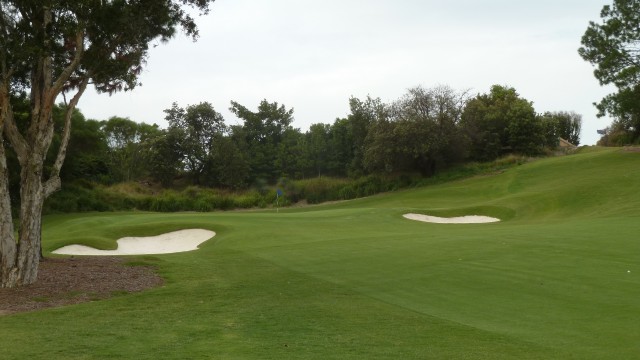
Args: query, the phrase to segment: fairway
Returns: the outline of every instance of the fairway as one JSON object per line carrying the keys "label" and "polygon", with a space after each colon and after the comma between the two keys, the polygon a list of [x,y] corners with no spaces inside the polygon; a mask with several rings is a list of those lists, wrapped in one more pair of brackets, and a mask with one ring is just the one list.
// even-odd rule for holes
{"label": "fairway", "polygon": [[[137,261],[153,265],[166,281],[164,286],[141,293],[116,296],[111,299],[29,313],[0,316],[0,346],[6,359],[82,359],[105,358],[155,359],[583,359],[627,359],[640,358],[640,154],[619,149],[586,148],[574,155],[538,160],[496,174],[332,204],[291,209],[202,213],[100,213],[47,216],[42,230],[45,254],[66,245],[81,244],[103,249],[115,249],[117,239],[128,236],[151,236],[182,229],[206,229],[217,235],[192,252],[131,257]],[[403,219],[407,212],[446,217],[477,215],[499,218],[501,222],[477,224],[434,224]]]}

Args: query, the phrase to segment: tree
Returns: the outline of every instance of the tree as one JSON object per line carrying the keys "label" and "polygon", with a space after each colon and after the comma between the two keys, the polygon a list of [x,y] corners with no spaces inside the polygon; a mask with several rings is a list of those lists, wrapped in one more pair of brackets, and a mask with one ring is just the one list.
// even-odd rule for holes
{"label": "tree", "polygon": [[400,170],[405,170],[406,165],[401,155],[398,153],[402,146],[402,142],[406,140],[406,133],[397,133],[398,123],[393,122],[387,117],[374,121],[369,127],[363,148],[363,165],[369,172],[380,173],[389,173]]}
{"label": "tree", "polygon": [[365,141],[371,128],[375,122],[386,117],[386,105],[382,102],[380,98],[371,98],[369,95],[365,100],[361,100],[352,96],[349,100],[351,114],[347,116],[348,125],[348,129],[352,142],[352,156],[351,163],[348,170],[350,175],[355,176],[362,175],[365,171]]}
{"label": "tree", "polygon": [[277,147],[277,153],[275,167],[279,172],[279,181],[283,178],[298,178],[302,177],[306,162],[305,149],[306,151],[305,137],[298,128],[289,127],[283,131],[280,142]]}
{"label": "tree", "polygon": [[547,129],[545,132],[546,136],[553,137],[553,142],[547,141],[551,148],[557,146],[558,140],[560,138],[564,139],[576,146],[580,144],[580,136],[582,124],[582,116],[574,112],[560,111],[558,112],[545,112],[539,119]]}
{"label": "tree", "polygon": [[347,176],[349,167],[353,159],[353,137],[349,125],[349,119],[339,119],[339,118],[334,121],[329,130],[329,137],[328,146],[330,151],[328,157],[328,168],[330,173],[335,176]]}
{"label": "tree", "polygon": [[[79,180],[88,181],[101,181],[108,177],[108,149],[105,137],[100,130],[100,122],[93,120],[87,120],[79,110],[75,109],[71,117],[72,129],[66,158],[60,173],[61,181],[66,182]],[[7,157],[8,171],[10,175],[9,182],[9,193],[13,195],[11,199],[14,217],[20,205],[20,166],[15,152],[8,146]],[[16,115],[16,125],[21,129],[25,128],[28,123],[30,105],[28,99],[15,104],[13,108]],[[61,143],[61,136],[57,131],[53,137],[51,145],[45,163],[45,171],[50,171]],[[64,125],[64,118],[66,110],[64,105],[59,104],[54,106],[52,114],[55,129],[61,129]]]}
{"label": "tree", "polygon": [[630,128],[628,123],[626,123],[620,119],[614,119],[610,126],[605,129],[603,135],[596,144],[599,146],[626,146],[638,141],[638,138],[636,134],[636,129]]}
{"label": "tree", "polygon": [[537,115],[537,120],[540,124],[542,130],[543,138],[543,146],[548,149],[553,150],[558,148],[560,138],[557,119],[548,112],[541,115]]}
{"label": "tree", "polygon": [[[599,111],[598,116],[610,115],[617,118],[626,123],[630,123],[632,128],[640,130],[640,104],[638,98],[640,91],[640,0],[614,0],[613,4],[604,6],[600,15],[603,23],[590,22],[582,38],[582,46],[578,51],[581,57],[595,66],[594,75],[599,81],[601,85],[614,85],[617,89],[616,93],[608,95],[595,105]],[[640,131],[636,130],[632,137],[637,141],[640,136]]]}
{"label": "tree", "polygon": [[[41,245],[41,216],[43,201],[61,186],[60,173],[69,142],[72,114],[86,88],[91,82],[99,92],[113,92],[133,89],[147,57],[149,44],[157,40],[168,41],[180,28],[195,39],[198,34],[195,22],[189,13],[190,7],[206,13],[212,0],[121,1],[83,0],[68,1],[64,0],[2,0],[0,7],[0,287],[13,287],[36,282]],[[7,150],[9,146],[16,153],[20,168],[20,202],[18,236],[16,240],[10,204],[10,196],[8,186]],[[27,93],[30,105],[25,129],[18,126],[13,108],[17,98]],[[55,128],[52,113],[56,100],[62,95],[65,102],[64,127],[59,130]],[[50,168],[45,174],[45,163],[55,132],[60,134],[60,145]]]}
{"label": "tree", "polygon": [[122,118],[114,116],[101,123],[101,130],[105,137],[108,145],[110,158],[109,167],[111,174],[111,180],[116,181],[129,181],[140,178],[146,174],[148,170],[148,158],[145,156],[150,145],[150,140],[160,135],[160,130],[156,124],[151,125],[143,123],[137,123],[127,118]]}
{"label": "tree", "polygon": [[[68,149],[64,164],[61,170],[61,177],[63,181],[83,180],[94,181],[101,181],[108,177],[109,170],[108,163],[108,149],[107,142],[104,135],[100,129],[101,123],[95,120],[86,120],[82,113],[76,108],[72,114],[71,125],[71,134],[68,146]],[[56,128],[62,128],[64,123],[64,116],[65,110],[63,106],[55,106],[53,114]],[[56,153],[60,145],[60,137],[55,135],[51,147],[53,151],[49,151],[49,157]],[[49,159],[46,163],[51,164],[53,159]]]}
{"label": "tree", "polygon": [[275,182],[284,171],[278,164],[279,145],[282,141],[286,131],[291,128],[291,124],[293,120],[293,109],[287,110],[284,105],[279,105],[277,102],[269,103],[266,99],[261,101],[256,112],[251,111],[244,106],[232,100],[230,109],[236,116],[244,121],[242,133],[244,134],[248,153],[252,155],[249,159],[251,181],[259,180]]}
{"label": "tree", "polygon": [[231,132],[227,137],[221,134],[217,134],[212,146],[210,156],[210,160],[211,176],[207,177],[207,185],[221,186],[233,189],[240,189],[245,187],[249,173],[248,155],[244,148],[244,139],[233,129],[238,129],[233,127]]}
{"label": "tree", "polygon": [[572,111],[570,112],[559,112],[553,113],[558,119],[558,130],[560,137],[568,141],[577,147],[580,143],[580,138],[582,127],[582,115],[576,113]]}
{"label": "tree", "polygon": [[306,134],[306,152],[311,169],[311,173],[319,177],[324,173],[326,173],[328,166],[328,157],[330,154],[330,150],[328,146],[328,138],[330,129],[330,125],[321,123],[311,124],[308,132]]}
{"label": "tree", "polygon": [[517,102],[511,110],[512,114],[516,116],[514,120],[510,121],[507,130],[509,136],[508,141],[509,148],[512,152],[530,156],[534,156],[542,153],[546,141],[543,124],[535,114],[532,106],[526,102]]}
{"label": "tree", "polygon": [[154,180],[158,181],[164,186],[171,186],[176,176],[182,171],[184,155],[182,148],[182,143],[184,139],[185,135],[183,130],[178,128],[170,128],[163,131],[156,137],[147,142],[145,157],[148,159],[150,173]]}
{"label": "tree", "polygon": [[447,86],[440,85],[432,88],[426,89],[420,86],[409,89],[407,93],[400,101],[396,102],[397,116],[409,121],[415,122],[422,125],[420,130],[425,133],[423,137],[422,153],[414,146],[415,169],[426,175],[433,175],[439,165],[451,164],[462,160],[466,155],[466,142],[459,127],[462,113],[469,99],[467,91],[458,92]]}
{"label": "tree", "polygon": [[224,134],[227,130],[224,119],[220,113],[216,112],[212,105],[207,102],[203,102],[196,105],[190,105],[185,108],[180,108],[177,103],[173,103],[171,108],[163,111],[167,114],[165,118],[169,124],[169,129],[179,129],[183,132],[184,136],[181,142],[181,147],[183,152],[185,168],[197,185],[201,182],[200,178],[205,171],[205,167],[210,163],[208,159],[213,142],[217,135]]}
{"label": "tree", "polygon": [[438,167],[461,160],[464,154],[463,138],[458,126],[463,108],[467,100],[466,92],[457,92],[447,86],[440,86],[428,89],[419,86],[410,89],[403,97],[388,107],[387,116],[376,121],[370,128],[366,143],[365,164],[368,170],[378,172],[416,171],[428,176],[433,175]]}
{"label": "tree", "polygon": [[542,126],[536,122],[536,116],[532,103],[520,97],[514,88],[493,85],[489,94],[480,94],[468,102],[462,114],[461,125],[470,142],[470,154],[472,158],[483,161],[495,159],[510,152],[517,152],[529,155],[536,154],[541,150],[545,140]]}

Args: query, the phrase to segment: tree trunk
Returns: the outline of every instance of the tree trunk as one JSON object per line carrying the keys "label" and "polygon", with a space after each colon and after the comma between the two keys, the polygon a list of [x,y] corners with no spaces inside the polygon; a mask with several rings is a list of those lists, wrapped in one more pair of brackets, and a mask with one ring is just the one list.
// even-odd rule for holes
{"label": "tree trunk", "polygon": [[17,262],[18,268],[18,285],[25,285],[34,283],[36,281],[41,252],[41,233],[42,211],[43,203],[45,199],[42,180],[42,169],[43,159],[40,159],[37,155],[33,155],[29,161],[28,166],[24,167],[21,174],[21,200],[19,241]]}
{"label": "tree trunk", "polygon": [[16,262],[16,256],[17,248],[14,236],[14,231],[11,210],[8,175],[5,152],[2,135],[2,128],[0,128],[0,288],[13,287],[17,285],[18,273]]}
{"label": "tree trunk", "polygon": [[[7,288],[31,284],[36,281],[41,254],[41,214],[44,198],[43,184],[41,179],[42,175],[42,166],[39,157],[34,155],[29,160],[29,166],[25,167],[22,172],[19,240],[16,244],[11,214],[10,201],[6,170],[0,179],[0,240],[1,266],[1,280],[0,287]],[[0,163],[4,162],[4,148],[0,147]]]}
{"label": "tree trunk", "polygon": [[[64,67],[58,73],[53,65],[54,60],[59,61],[54,55],[54,36],[51,32],[53,16],[50,6],[45,2],[40,9],[33,8],[33,18],[31,24],[36,38],[42,40],[42,50],[30,60],[29,90],[31,103],[30,120],[26,130],[20,130],[13,116],[11,98],[14,70],[6,61],[6,53],[0,52],[0,272],[0,287],[12,287],[30,284],[36,281],[41,254],[41,231],[43,202],[47,197],[60,188],[60,171],[65,157],[70,135],[71,116],[91,77],[91,71],[85,71],[77,78],[70,80],[79,67],[84,53],[85,45],[85,32],[80,28],[76,29],[75,38],[74,49],[69,60],[61,63]],[[16,243],[13,226],[4,138],[5,135],[18,158],[21,170],[20,203],[20,219],[19,238]],[[64,126],[57,156],[45,182],[43,171],[44,162],[54,135],[54,122],[52,118],[52,111],[56,98],[62,93],[76,88],[77,92],[66,107]]]}

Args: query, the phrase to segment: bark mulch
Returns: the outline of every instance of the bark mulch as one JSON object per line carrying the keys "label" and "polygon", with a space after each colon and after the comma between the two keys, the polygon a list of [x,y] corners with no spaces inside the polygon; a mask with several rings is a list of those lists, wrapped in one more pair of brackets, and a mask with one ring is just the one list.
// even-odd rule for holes
{"label": "bark mulch", "polygon": [[115,257],[71,257],[69,258],[48,258],[41,262],[36,283],[22,287],[10,289],[0,288],[0,316],[16,313],[75,304],[108,298],[117,294],[137,292],[162,285],[163,281],[150,266],[132,266],[126,265],[123,259]]}

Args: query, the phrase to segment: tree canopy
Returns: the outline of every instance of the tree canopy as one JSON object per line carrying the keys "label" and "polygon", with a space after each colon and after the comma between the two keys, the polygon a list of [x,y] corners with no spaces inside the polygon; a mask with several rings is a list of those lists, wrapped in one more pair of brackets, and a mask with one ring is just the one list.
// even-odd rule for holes
{"label": "tree canopy", "polygon": [[544,140],[539,122],[536,118],[535,112],[531,102],[520,97],[514,88],[494,84],[488,94],[481,94],[470,100],[465,108],[461,118],[461,125],[470,142],[472,157],[478,160],[491,160],[511,152],[516,152],[528,155],[534,155],[540,153]]}
{"label": "tree canopy", "polygon": [[[43,201],[61,186],[60,173],[66,155],[70,137],[73,113],[86,87],[91,84],[100,92],[112,93],[116,91],[133,89],[138,83],[138,77],[147,58],[150,43],[167,41],[180,29],[195,39],[198,35],[198,30],[189,8],[197,9],[201,13],[207,13],[213,0],[122,1],[114,0],[2,0],[0,7],[0,285],[7,288],[36,281],[40,252],[41,216]],[[9,147],[16,156],[20,169],[20,185],[19,194],[20,202],[18,240],[15,239],[8,180],[10,176],[6,158]],[[57,127],[52,115],[55,104],[61,94],[65,102],[62,126]],[[14,106],[18,109],[26,97],[29,105],[24,113],[15,113]],[[56,133],[59,137],[59,146],[51,146]],[[48,158],[52,164],[44,166]],[[49,154],[55,148],[57,154]]]}
{"label": "tree canopy", "polygon": [[640,1],[634,0],[614,0],[613,4],[604,6],[600,14],[601,23],[590,22],[582,38],[582,46],[578,51],[581,57],[595,66],[594,75],[599,81],[601,85],[614,85],[618,92],[605,96],[596,106],[599,111],[599,116],[609,115],[621,119],[622,123],[630,124],[629,128],[637,130],[640,126],[640,103],[637,99],[640,93]]}
{"label": "tree canopy", "polygon": [[244,121],[242,132],[247,149],[251,155],[249,160],[250,172],[253,176],[251,180],[262,179],[268,181],[275,181],[281,174],[282,163],[278,167],[278,155],[280,145],[291,128],[291,124],[293,120],[293,109],[287,110],[284,105],[280,105],[276,102],[271,103],[266,100],[262,100],[258,106],[257,112],[253,112],[246,107],[234,101],[231,102],[230,110],[240,119]]}
{"label": "tree canopy", "polygon": [[179,107],[177,103],[173,103],[172,108],[164,110],[166,114],[165,119],[169,124],[169,128],[183,133],[179,143],[182,153],[183,160],[182,162],[194,181],[199,184],[201,175],[206,171],[209,164],[210,151],[217,134],[222,135],[227,130],[222,115],[216,111],[210,103],[203,102],[196,105],[190,105],[185,108]]}

